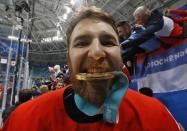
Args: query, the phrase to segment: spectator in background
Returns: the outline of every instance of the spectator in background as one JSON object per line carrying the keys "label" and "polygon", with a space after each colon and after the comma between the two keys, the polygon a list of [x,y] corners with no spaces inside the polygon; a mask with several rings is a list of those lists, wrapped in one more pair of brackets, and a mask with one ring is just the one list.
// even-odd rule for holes
{"label": "spectator in background", "polygon": [[[159,11],[155,10],[151,12],[148,8],[144,6],[140,6],[134,11],[133,15],[135,19],[135,23],[139,25],[141,25],[145,27],[145,30],[141,32],[140,36],[134,39],[129,39],[121,43],[123,49],[130,48],[134,48],[145,42],[150,39],[150,37],[154,36],[155,35],[160,38],[165,37],[169,38],[172,37],[177,37],[181,38],[184,34],[183,35],[184,31],[183,28],[176,23],[170,18],[162,15]],[[168,41],[163,41],[166,42]]]}
{"label": "spectator in background", "polygon": [[26,102],[32,98],[32,90],[30,89],[23,89],[19,91],[18,98],[18,102],[15,103],[15,105],[13,105],[4,110],[2,114],[2,122],[5,123],[5,122],[10,115],[16,108],[16,107],[25,102]]}
{"label": "spectator in background", "polygon": [[41,95],[41,91],[40,90],[37,86],[34,86],[30,89],[32,90],[32,94],[33,98],[35,98],[40,95]]}
{"label": "spectator in background", "polygon": [[38,87],[42,86],[41,85],[41,81],[38,77],[35,81],[35,85]]}
{"label": "spectator in background", "polygon": [[[131,30],[131,25],[126,21],[122,21],[118,23],[117,24],[117,29],[120,41],[122,44],[125,40],[130,39],[134,39],[138,37],[139,33],[141,33],[144,29],[145,31],[145,28],[139,25],[140,26],[134,26]],[[133,63],[135,54],[137,54],[144,53],[145,51],[144,49],[138,46],[133,47],[135,48],[130,48],[124,49],[122,50],[122,54],[123,60],[124,63],[127,67],[131,75],[133,74]],[[123,57],[123,56],[127,56],[125,57]]]}
{"label": "spectator in background", "polygon": [[55,87],[55,89],[59,89],[63,87],[63,83],[59,82],[58,82]]}
{"label": "spectator in background", "polygon": [[3,128],[4,131],[63,131],[61,130],[70,131],[81,131],[85,130],[92,131],[98,130],[103,131],[142,131],[146,130],[157,131],[180,131],[174,119],[165,107],[159,101],[142,95],[128,88],[128,79],[126,75],[121,72],[123,65],[120,52],[120,45],[114,20],[106,13],[95,7],[91,7],[89,8],[85,8],[76,13],[71,22],[67,31],[67,38],[68,54],[67,54],[70,71],[70,75],[72,86],[48,93],[21,106],[11,115]]}
{"label": "spectator in background", "polygon": [[58,82],[58,79],[62,79],[64,75],[60,68],[60,65],[56,65],[52,68],[53,67],[48,67],[49,72],[53,72],[53,75],[50,76],[50,83],[47,85],[51,88],[49,89],[52,90],[50,89],[55,90],[55,87]]}
{"label": "spectator in background", "polygon": [[47,85],[42,85],[41,84],[40,89],[41,94],[47,93],[49,90]]}
{"label": "spectator in background", "polygon": [[55,65],[54,68],[54,76],[56,77],[62,72],[60,68],[60,65]]}
{"label": "spectator in background", "polygon": [[[119,39],[120,43],[124,42],[126,40],[130,37],[131,33],[131,25],[126,21],[121,21],[116,24],[119,37]],[[132,62],[133,64],[133,59],[128,59],[130,60],[123,60],[124,63],[128,69],[131,75],[133,74],[132,71],[133,71],[133,67]],[[122,50],[122,54],[126,53],[128,50],[128,49],[126,50]]]}
{"label": "spectator in background", "polygon": [[130,37],[131,33],[131,25],[126,21],[121,21],[119,22],[118,22],[116,26],[117,26],[118,36],[119,34],[119,39],[120,43],[124,41]]}

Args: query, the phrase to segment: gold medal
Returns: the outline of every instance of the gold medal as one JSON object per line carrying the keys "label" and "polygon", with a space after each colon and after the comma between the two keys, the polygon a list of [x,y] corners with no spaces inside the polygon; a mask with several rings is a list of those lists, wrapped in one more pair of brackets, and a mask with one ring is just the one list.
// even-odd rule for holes
{"label": "gold medal", "polygon": [[107,72],[103,73],[80,73],[76,75],[76,79],[79,80],[99,80],[106,79],[110,79],[114,78],[114,74],[111,73],[113,72]]}

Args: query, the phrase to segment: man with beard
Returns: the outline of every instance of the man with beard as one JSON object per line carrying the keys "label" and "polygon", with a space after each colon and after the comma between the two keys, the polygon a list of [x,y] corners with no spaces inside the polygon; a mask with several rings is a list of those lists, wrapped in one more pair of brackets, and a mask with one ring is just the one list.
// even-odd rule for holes
{"label": "man with beard", "polygon": [[132,29],[131,31],[131,25],[126,21],[121,21],[116,24],[119,37],[119,40],[121,43],[130,37]]}
{"label": "man with beard", "polygon": [[82,10],[76,14],[67,31],[68,55],[68,61],[70,70],[70,74],[72,86],[48,93],[37,98],[18,107],[15,112],[13,112],[4,126],[3,131],[76,131],[74,130],[82,131],[139,131],[148,130],[163,131],[167,130],[172,131],[179,131],[178,127],[174,119],[165,107],[158,101],[135,92],[128,88],[128,80],[125,74],[120,71],[123,67],[120,51],[119,38],[118,40],[117,31],[113,19],[107,14],[95,7],[91,7]]}

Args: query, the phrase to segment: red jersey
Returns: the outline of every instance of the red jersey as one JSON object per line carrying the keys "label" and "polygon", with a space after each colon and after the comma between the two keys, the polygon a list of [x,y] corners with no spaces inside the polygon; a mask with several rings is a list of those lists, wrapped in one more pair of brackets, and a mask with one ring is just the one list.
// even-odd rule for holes
{"label": "red jersey", "polygon": [[39,97],[35,99],[22,104],[13,112],[4,126],[3,131],[178,131],[179,129],[174,119],[167,110],[164,105],[163,105],[157,100],[153,98],[147,97],[129,89],[128,90],[121,103],[119,109],[119,122],[116,124],[110,124],[101,120],[95,122],[87,123],[79,123],[73,120],[67,113],[65,109],[65,103],[63,98],[64,90],[67,90],[67,88],[63,88],[58,90],[50,92]]}

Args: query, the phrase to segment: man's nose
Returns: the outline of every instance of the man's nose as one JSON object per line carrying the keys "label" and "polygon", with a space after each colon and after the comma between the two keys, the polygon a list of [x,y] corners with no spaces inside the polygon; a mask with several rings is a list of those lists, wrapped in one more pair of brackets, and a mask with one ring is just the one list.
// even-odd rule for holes
{"label": "man's nose", "polygon": [[104,49],[104,48],[98,39],[94,39],[96,40],[93,40],[89,49],[88,57],[93,58],[91,59],[98,60],[103,59],[106,55]]}

